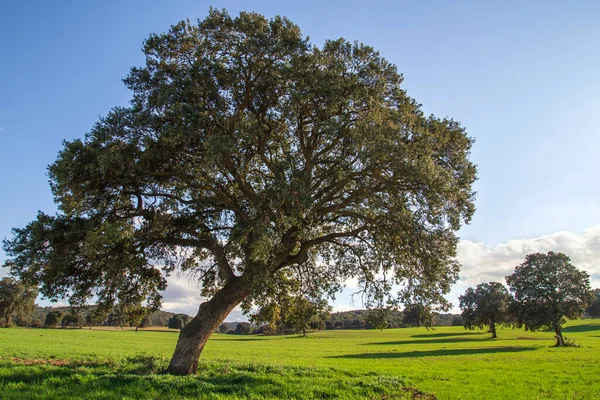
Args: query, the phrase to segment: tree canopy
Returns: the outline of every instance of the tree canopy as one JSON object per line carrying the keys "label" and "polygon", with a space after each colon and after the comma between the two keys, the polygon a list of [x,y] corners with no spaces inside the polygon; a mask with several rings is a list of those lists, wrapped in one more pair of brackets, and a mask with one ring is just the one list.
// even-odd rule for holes
{"label": "tree canopy", "polygon": [[511,312],[511,304],[512,298],[505,286],[498,282],[481,283],[474,289],[469,287],[466,291],[465,294],[459,297],[460,307],[462,311],[462,317],[465,328],[472,329],[475,327],[482,328],[485,326],[489,327],[493,338],[497,338],[496,327],[497,324],[505,324],[509,323],[513,320]]}
{"label": "tree canopy", "polygon": [[588,312],[591,317],[595,318],[599,318],[600,316],[600,289],[596,288],[598,289],[594,289],[593,294],[593,299],[591,303],[587,309],[586,308],[586,312]]}
{"label": "tree canopy", "polygon": [[436,326],[436,316],[433,312],[431,305],[420,304],[418,303],[413,303],[406,306],[403,311],[403,316],[402,323],[411,326],[416,326],[418,327],[423,326],[427,328],[427,330],[432,329],[435,324]]}
{"label": "tree canopy", "polygon": [[37,288],[29,286],[21,282],[9,277],[3,277],[0,281],[0,314],[4,319],[5,326],[10,327],[14,316],[27,320],[33,311],[38,292]]}
{"label": "tree canopy", "polygon": [[523,324],[526,329],[533,331],[546,328],[554,329],[558,346],[564,345],[564,340],[562,334],[562,324],[566,322],[565,318],[579,318],[592,300],[592,293],[590,289],[589,276],[585,271],[581,271],[571,264],[569,257],[562,253],[548,252],[547,254],[539,253],[527,255],[525,262],[517,266],[514,273],[506,277],[507,284],[514,295],[518,323]]}
{"label": "tree canopy", "polygon": [[[469,159],[472,140],[457,121],[427,116],[401,86],[403,77],[373,48],[341,39],[328,41],[320,48],[312,45],[296,25],[281,16],[269,20],[259,14],[243,12],[234,18],[224,11],[211,10],[207,18],[195,24],[187,21],[176,24],[167,33],[151,35],[145,43],[146,66],[133,68],[124,82],[134,95],[130,105],[113,109],[82,138],[66,142],[55,163],[49,167],[51,186],[61,212],[54,216],[42,214],[24,228],[14,229],[14,238],[3,243],[9,258],[5,265],[24,280],[41,284],[41,292],[48,298],[67,296],[76,304],[94,295],[100,304],[158,302],[168,275],[178,269],[196,274],[209,301],[202,304],[198,316],[183,329],[169,371],[182,374],[196,372],[199,354],[211,333],[239,302],[248,311],[253,303],[266,302],[278,286],[290,284],[312,285],[331,295],[350,277],[357,277],[369,306],[414,299],[432,304],[446,304],[443,296],[457,277],[459,265],[455,258],[456,232],[474,213],[473,185],[477,169]],[[392,291],[394,283],[400,288],[396,296]]]}

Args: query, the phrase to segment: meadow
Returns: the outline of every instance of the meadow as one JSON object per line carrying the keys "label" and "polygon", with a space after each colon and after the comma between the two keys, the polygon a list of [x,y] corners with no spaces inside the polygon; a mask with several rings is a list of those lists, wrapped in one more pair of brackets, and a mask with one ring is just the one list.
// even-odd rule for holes
{"label": "meadow", "polygon": [[600,399],[600,320],[585,320],[568,322],[563,334],[576,345],[556,349],[552,332],[528,332],[517,329],[505,328],[498,331],[499,339],[491,339],[485,331],[466,331],[461,327],[441,327],[429,332],[424,328],[391,329],[382,331],[364,330],[338,330],[313,333],[306,337],[292,336],[259,336],[213,335],[202,355],[199,376],[177,377],[161,374],[174,348],[178,332],[147,329],[142,331],[91,329],[0,329],[0,399],[149,399],[182,398],[191,399],[274,398],[467,399]]}

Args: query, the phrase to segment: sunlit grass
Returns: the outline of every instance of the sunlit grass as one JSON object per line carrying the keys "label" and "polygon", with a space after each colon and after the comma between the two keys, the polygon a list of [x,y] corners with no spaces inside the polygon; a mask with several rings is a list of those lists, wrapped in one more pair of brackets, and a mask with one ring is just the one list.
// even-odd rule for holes
{"label": "sunlit grass", "polygon": [[[424,328],[397,329],[380,331],[327,331],[312,334],[305,338],[294,336],[243,336],[215,334],[203,352],[199,377],[174,377],[157,374],[166,365],[175,345],[178,333],[161,330],[132,331],[128,330],[100,330],[0,329],[0,398],[79,398],[85,392],[88,398],[275,398],[411,398],[414,394],[401,388],[412,387],[444,399],[504,399],[511,398],[534,399],[600,399],[600,320],[571,321],[563,333],[580,347],[555,348],[552,332],[529,332],[507,328],[498,331],[499,339],[491,339],[485,331],[466,331],[460,327],[446,327],[427,332]],[[54,360],[52,364],[25,365],[23,360]],[[55,360],[69,361],[65,366]]]}

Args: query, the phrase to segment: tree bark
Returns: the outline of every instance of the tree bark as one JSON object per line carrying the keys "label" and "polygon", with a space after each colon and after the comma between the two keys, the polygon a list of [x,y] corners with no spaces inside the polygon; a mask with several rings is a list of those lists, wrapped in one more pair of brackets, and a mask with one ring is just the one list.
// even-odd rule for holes
{"label": "tree bark", "polygon": [[564,346],[564,339],[562,334],[562,330],[560,326],[561,325],[555,325],[554,328],[556,336],[556,346]]}
{"label": "tree bark", "polygon": [[492,334],[492,338],[497,338],[495,322],[492,322],[490,325],[490,329]]}
{"label": "tree bark", "polygon": [[247,297],[250,292],[248,286],[242,278],[236,277],[227,282],[223,288],[216,292],[214,296],[208,301],[200,305],[198,313],[180,332],[177,344],[169,366],[165,372],[175,375],[189,375],[197,373],[200,355],[205,345],[212,334],[230,313],[232,309]]}

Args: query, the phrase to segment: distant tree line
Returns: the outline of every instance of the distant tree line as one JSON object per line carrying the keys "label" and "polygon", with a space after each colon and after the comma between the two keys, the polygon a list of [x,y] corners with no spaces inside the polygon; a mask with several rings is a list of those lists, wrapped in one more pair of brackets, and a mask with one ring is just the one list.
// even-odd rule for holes
{"label": "distant tree line", "polygon": [[188,323],[191,317],[185,314],[177,314],[165,311],[151,311],[135,309],[114,309],[107,312],[95,306],[75,307],[65,306],[53,307],[49,306],[41,307],[34,304],[28,311],[18,307],[12,314],[10,325],[26,327],[79,328],[97,326],[103,326],[144,328],[153,326],[168,327],[172,329],[180,329]]}
{"label": "distant tree line", "polygon": [[[393,310],[386,310],[385,327],[377,326],[377,318],[373,318],[375,310],[358,310],[330,313],[324,316],[325,319],[311,319],[304,332],[301,325],[282,324],[283,329],[275,329],[267,323],[255,319],[258,323],[246,322],[225,322],[217,329],[217,333],[242,335],[257,334],[283,334],[304,333],[312,331],[341,329],[345,330],[364,329],[401,328],[423,326],[427,325],[423,320],[418,318],[413,307],[412,312],[404,312]],[[432,323],[427,326],[431,328],[438,326],[463,326],[463,320],[460,315],[432,312]]]}

